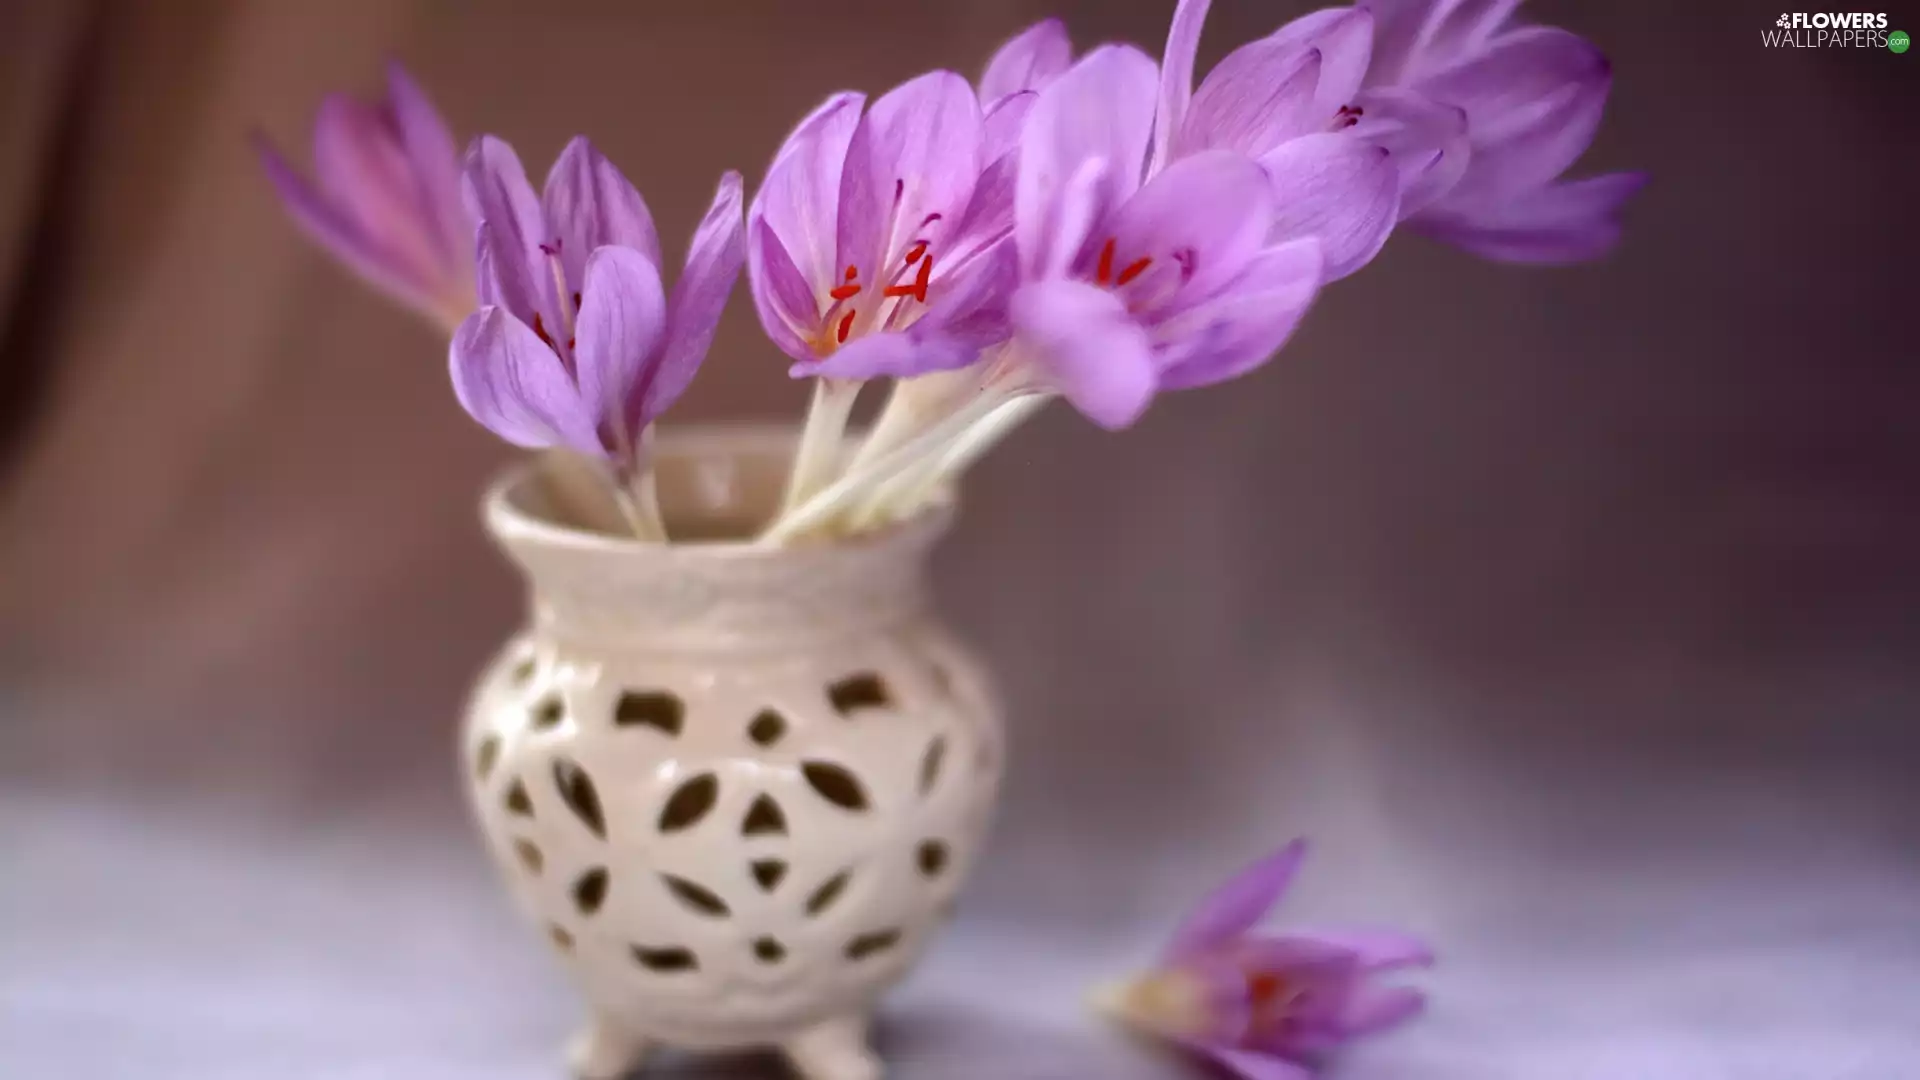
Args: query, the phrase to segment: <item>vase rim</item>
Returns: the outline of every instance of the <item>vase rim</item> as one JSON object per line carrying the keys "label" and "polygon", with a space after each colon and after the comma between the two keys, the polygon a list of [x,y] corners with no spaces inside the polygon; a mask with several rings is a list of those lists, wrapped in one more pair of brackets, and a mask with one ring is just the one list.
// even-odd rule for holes
{"label": "vase rim", "polygon": [[[486,488],[482,501],[484,520],[495,537],[510,547],[529,546],[601,556],[651,556],[723,561],[771,561],[787,559],[804,552],[842,556],[931,540],[947,528],[955,511],[950,489],[908,519],[851,534],[778,547],[762,546],[754,534],[736,537],[651,541],[568,522],[528,506],[534,487],[550,474],[559,456],[548,450],[516,461],[497,472]],[[791,424],[736,422],[662,427],[656,431],[653,452],[656,463],[790,457],[798,429]],[[666,514],[671,535],[674,514]]]}

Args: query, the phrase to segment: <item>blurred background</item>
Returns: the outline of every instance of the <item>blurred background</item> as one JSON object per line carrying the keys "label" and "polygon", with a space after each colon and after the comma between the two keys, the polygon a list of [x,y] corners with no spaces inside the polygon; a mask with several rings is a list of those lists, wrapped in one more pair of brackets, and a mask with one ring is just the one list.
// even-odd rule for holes
{"label": "blurred background", "polygon": [[[1083,987],[1147,957],[1179,907],[1238,865],[1297,833],[1319,841],[1292,912],[1406,924],[1441,946],[1430,1018],[1352,1055],[1334,1075],[1352,1080],[1894,1080],[1920,1076],[1920,366],[1914,342],[1913,196],[1920,188],[1920,53],[1762,47],[1777,10],[1757,3],[1532,2],[1523,14],[1590,36],[1616,65],[1610,116],[1582,171],[1650,169],[1620,252],[1603,264],[1551,271],[1495,266],[1403,234],[1368,271],[1329,290],[1285,355],[1231,389],[1172,396],[1118,437],[1055,408],[976,470],[936,573],[952,620],[995,664],[1011,706],[1014,759],[999,829],[959,925],[896,1002],[887,1038],[902,1077],[1177,1077],[1186,1069],[1119,1043],[1080,1014]],[[0,1075],[60,1077],[550,1077],[576,1005],[535,935],[517,924],[463,815],[452,744],[468,680],[523,614],[522,585],[478,529],[478,489],[513,453],[467,419],[449,392],[443,340],[336,268],[285,220],[245,140],[257,128],[304,160],[311,113],[327,90],[377,91],[384,56],[404,59],[465,137],[500,133],[539,171],[571,134],[588,133],[643,190],[676,259],[722,168],[757,177],[792,122],[831,90],[882,90],[933,65],[976,74],[995,45],[1045,13],[1065,15],[1080,45],[1121,37],[1158,52],[1172,4],[1142,0],[523,2],[499,0],[8,0],[0,19]],[[797,419],[804,402],[740,290],[701,378],[671,420]],[[1304,0],[1217,0],[1202,63],[1306,10]],[[691,1066],[687,1075],[780,1076],[752,1061]]]}

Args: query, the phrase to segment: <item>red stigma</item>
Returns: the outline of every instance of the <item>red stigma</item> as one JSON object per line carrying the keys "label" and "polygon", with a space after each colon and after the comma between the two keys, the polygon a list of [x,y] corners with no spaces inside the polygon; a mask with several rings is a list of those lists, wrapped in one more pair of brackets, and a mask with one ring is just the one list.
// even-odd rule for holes
{"label": "red stigma", "polygon": [[917,262],[924,254],[928,246],[927,242],[923,240],[916,243],[907,253],[905,257],[906,264],[911,265]]}
{"label": "red stigma", "polygon": [[1115,282],[1116,286],[1124,286],[1136,278],[1150,266],[1153,261],[1151,257],[1142,257],[1123,269]]}
{"label": "red stigma", "polygon": [[536,335],[550,348],[557,348],[552,338],[544,327],[541,315],[536,311],[532,327]]}
{"label": "red stigma", "polygon": [[1109,284],[1112,280],[1117,243],[1117,239],[1110,239],[1105,242],[1098,260],[1096,282],[1103,286]]}
{"label": "red stigma", "polygon": [[926,302],[928,288],[934,260],[929,256],[922,259],[908,258],[908,264],[919,261],[919,268],[915,281],[910,285],[901,285],[889,286],[882,291],[885,297],[910,297],[922,303]]}
{"label": "red stigma", "polygon": [[856,312],[848,311],[838,324],[836,335],[837,343],[845,343],[849,335]]}
{"label": "red stigma", "polygon": [[859,294],[863,288],[857,284],[851,284],[836,287],[829,292],[831,298],[838,301],[849,299]]}
{"label": "red stigma", "polygon": [[572,293],[572,299],[577,312],[582,308],[582,294],[579,292]]}

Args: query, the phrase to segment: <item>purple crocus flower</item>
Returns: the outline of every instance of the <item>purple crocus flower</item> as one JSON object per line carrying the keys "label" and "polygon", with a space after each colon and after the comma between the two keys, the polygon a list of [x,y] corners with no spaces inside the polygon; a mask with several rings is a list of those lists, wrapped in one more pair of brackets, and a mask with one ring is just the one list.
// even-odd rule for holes
{"label": "purple crocus flower", "polygon": [[1395,1026],[1421,1011],[1425,998],[1418,990],[1375,983],[1372,976],[1395,969],[1433,963],[1428,945],[1405,934],[1389,931],[1264,933],[1255,928],[1284,895],[1306,854],[1305,842],[1296,841],[1232,879],[1201,902],[1182,924],[1157,968],[1112,991],[1105,1003],[1119,1018],[1144,1031],[1175,1042],[1217,1062],[1248,1080],[1308,1080],[1325,1057],[1342,1043]]}
{"label": "purple crocus flower", "polygon": [[[1590,146],[1610,91],[1611,67],[1594,45],[1563,29],[1511,24],[1519,0],[1370,0],[1378,27],[1375,57],[1367,81],[1376,104],[1460,111],[1472,153],[1456,183],[1435,193],[1409,222],[1432,236],[1493,260],[1534,263],[1570,263],[1599,257],[1618,243],[1621,207],[1647,180],[1644,173],[1624,172],[1571,181],[1558,179]],[[1397,137],[1411,140],[1418,133],[1402,131]]]}
{"label": "purple crocus flower", "polygon": [[1143,169],[1154,124],[1157,71],[1151,59],[1129,46],[1095,49],[1040,93],[1027,123],[1020,152],[1014,228],[1022,283],[1008,301],[1013,340],[997,363],[1010,383],[1060,393],[1099,425],[1122,428],[1138,417],[1156,391],[1208,384],[1236,376],[1261,363],[1286,341],[1318,291],[1323,267],[1321,244],[1311,236],[1276,240],[1277,197],[1267,175],[1250,157],[1223,150],[1196,151],[1148,178]]}
{"label": "purple crocus flower", "polygon": [[775,343],[796,361],[794,375],[837,375],[839,365],[873,373],[959,366],[999,334],[994,291],[1004,276],[1001,256],[1011,208],[1010,184],[981,182],[993,151],[985,115],[973,87],[958,74],[938,70],[911,80],[871,103],[858,93],[838,93],[803,120],[780,149],[748,213],[748,260],[751,288],[762,325]]}
{"label": "purple crocus flower", "polygon": [[1354,135],[1362,113],[1354,104],[1370,60],[1373,35],[1372,17],[1362,8],[1333,8],[1311,13],[1282,26],[1275,33],[1234,50],[1194,86],[1195,58],[1210,0],[1181,0],[1175,11],[1163,59],[1153,158],[1155,169],[1205,150],[1230,150],[1257,159],[1270,175],[1276,193],[1275,226],[1278,237],[1312,236],[1321,241],[1326,259],[1326,280],[1337,280],[1362,267],[1380,250],[1400,215],[1401,173],[1425,174],[1436,158],[1429,148],[1421,146],[1419,161],[1396,160],[1395,147]]}
{"label": "purple crocus flower", "polygon": [[398,63],[388,66],[388,95],[378,102],[361,102],[344,95],[329,96],[320,108],[314,128],[314,180],[303,177],[261,136],[254,139],[265,169],[291,216],[314,240],[373,285],[445,327],[455,327],[474,307],[473,224],[461,202],[459,158],[446,122]]}
{"label": "purple crocus flower", "polygon": [[562,446],[613,462],[616,471],[631,471],[644,429],[683,393],[704,357],[744,257],[741,180],[737,173],[724,174],[712,206],[695,232],[682,273],[669,298],[662,286],[660,246],[648,208],[632,184],[583,137],[569,142],[547,177],[543,197],[536,195],[514,150],[503,141],[487,135],[470,150],[464,179],[478,226],[479,309],[461,324],[449,352],[457,398],[475,419],[510,443],[526,447]]}

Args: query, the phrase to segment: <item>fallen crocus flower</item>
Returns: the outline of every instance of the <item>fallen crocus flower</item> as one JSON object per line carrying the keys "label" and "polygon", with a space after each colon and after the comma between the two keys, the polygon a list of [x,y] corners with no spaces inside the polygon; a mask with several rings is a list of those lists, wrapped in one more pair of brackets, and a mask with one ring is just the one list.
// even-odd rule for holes
{"label": "fallen crocus flower", "polygon": [[1379,984],[1374,976],[1394,969],[1432,964],[1433,954],[1424,942],[1399,932],[1261,932],[1257,926],[1281,899],[1305,858],[1306,844],[1297,840],[1237,876],[1206,897],[1184,922],[1156,968],[1104,994],[1101,1004],[1117,1018],[1140,1031],[1172,1041],[1251,1080],[1307,1080],[1341,1044],[1396,1026],[1421,1011],[1426,999],[1417,989]]}

